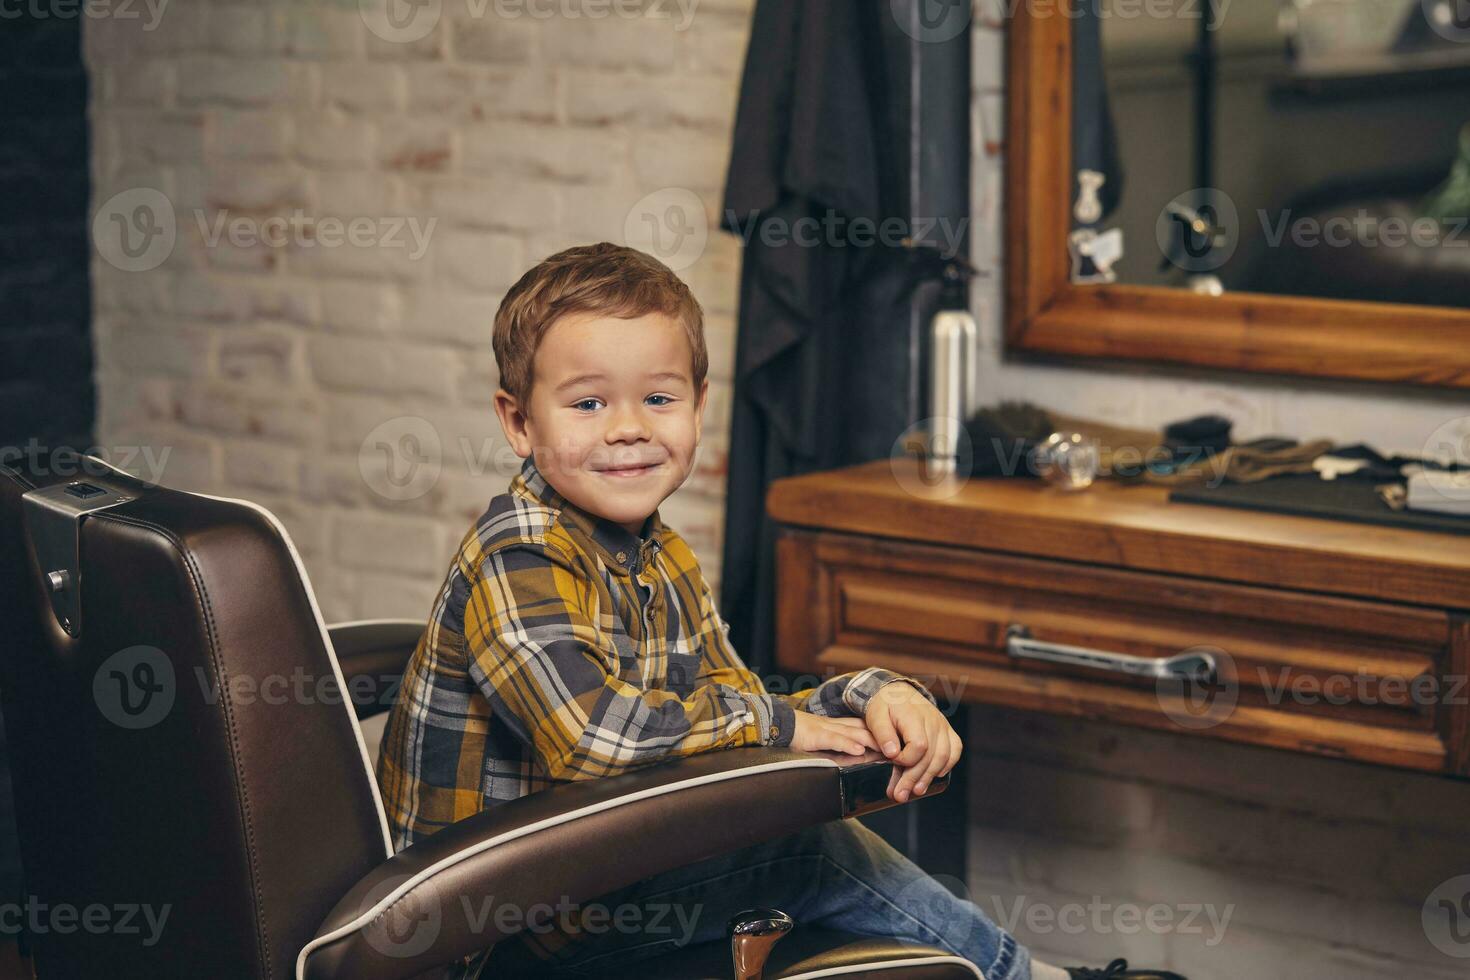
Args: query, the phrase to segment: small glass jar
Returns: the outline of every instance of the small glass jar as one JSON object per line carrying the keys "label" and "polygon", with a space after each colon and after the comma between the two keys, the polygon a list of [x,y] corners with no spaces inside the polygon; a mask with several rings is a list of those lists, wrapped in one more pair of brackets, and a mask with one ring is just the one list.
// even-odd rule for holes
{"label": "small glass jar", "polygon": [[1100,450],[1096,440],[1077,432],[1054,432],[1033,451],[1035,472],[1054,486],[1067,491],[1083,490],[1092,485],[1100,470]]}

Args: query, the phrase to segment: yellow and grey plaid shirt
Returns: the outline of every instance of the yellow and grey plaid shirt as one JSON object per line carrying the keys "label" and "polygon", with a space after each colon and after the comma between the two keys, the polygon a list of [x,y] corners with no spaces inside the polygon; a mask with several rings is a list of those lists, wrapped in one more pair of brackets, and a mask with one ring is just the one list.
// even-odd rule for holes
{"label": "yellow and grey plaid shirt", "polygon": [[460,544],[392,710],[378,765],[378,778],[398,849],[495,804],[565,781],[612,775],[643,765],[714,749],[751,745],[789,745],[798,709],[825,716],[860,715],[877,689],[891,680],[910,680],[932,703],[935,699],[920,683],[878,667],[842,674],[795,694],[770,694],[730,646],[713,597],[688,544],[653,513],[639,535],[568,503],[528,458],[506,493],[496,497]]}

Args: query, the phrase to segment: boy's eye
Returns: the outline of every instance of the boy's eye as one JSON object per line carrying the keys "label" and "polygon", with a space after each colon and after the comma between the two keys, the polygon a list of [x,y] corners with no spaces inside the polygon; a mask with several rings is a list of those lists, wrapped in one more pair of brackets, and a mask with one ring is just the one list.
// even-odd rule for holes
{"label": "boy's eye", "polygon": [[597,398],[586,398],[573,403],[573,407],[579,410],[588,412],[593,411],[600,402]]}
{"label": "boy's eye", "polygon": [[646,400],[656,405],[663,405],[671,403],[673,400],[671,396],[660,394],[649,395]]}

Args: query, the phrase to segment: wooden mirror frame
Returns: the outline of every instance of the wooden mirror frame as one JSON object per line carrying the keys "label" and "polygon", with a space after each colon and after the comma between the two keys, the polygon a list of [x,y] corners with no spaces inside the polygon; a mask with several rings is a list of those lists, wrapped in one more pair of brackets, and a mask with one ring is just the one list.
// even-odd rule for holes
{"label": "wooden mirror frame", "polygon": [[1212,297],[1177,288],[1117,284],[1079,285],[1071,283],[1067,240],[1071,202],[1071,18],[1063,13],[1064,0],[1037,0],[1037,11],[1028,3],[1018,4],[1008,31],[1005,182],[1006,244],[1006,340],[1008,349],[1048,354],[1149,361],[1243,371],[1358,379],[1460,388],[1470,387],[1470,309],[1238,293]]}

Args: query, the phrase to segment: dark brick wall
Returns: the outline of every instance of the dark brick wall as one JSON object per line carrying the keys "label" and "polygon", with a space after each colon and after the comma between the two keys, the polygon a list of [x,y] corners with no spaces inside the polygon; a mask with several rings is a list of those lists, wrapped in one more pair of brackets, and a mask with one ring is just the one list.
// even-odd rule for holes
{"label": "dark brick wall", "polygon": [[[87,125],[88,84],[80,56],[81,17],[27,16],[0,21],[0,203],[0,402],[0,448],[23,446],[32,438],[48,449],[58,444],[91,445],[95,405],[92,375],[89,268],[89,143]],[[16,5],[15,14],[32,5]]]}
{"label": "dark brick wall", "polygon": [[[0,461],[34,444],[47,454],[59,446],[91,446],[95,413],[90,322],[88,85],[81,58],[81,18],[25,14],[0,21]],[[5,739],[0,729],[0,901],[12,901],[22,889]],[[31,9],[28,5],[10,5],[9,16]]]}

